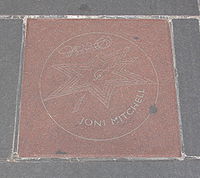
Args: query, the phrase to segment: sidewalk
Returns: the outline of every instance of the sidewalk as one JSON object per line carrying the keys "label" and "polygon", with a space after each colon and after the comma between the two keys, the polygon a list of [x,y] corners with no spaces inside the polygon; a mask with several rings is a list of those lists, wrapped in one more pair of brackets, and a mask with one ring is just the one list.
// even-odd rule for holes
{"label": "sidewalk", "polygon": [[[83,177],[87,178],[92,177],[98,178],[107,177],[119,178],[140,177],[200,177],[200,109],[199,105],[200,101],[200,84],[199,80],[200,74],[200,57],[199,12],[197,0],[155,1],[123,1],[107,2],[97,1],[58,2],[50,1],[20,1],[18,3],[4,0],[0,2],[0,75],[0,148],[0,177],[34,177],[71,177],[69,178]],[[111,159],[98,161],[90,159],[58,159],[65,157],[66,152],[65,148],[72,147],[68,150],[72,154],[75,148],[85,154],[84,149],[88,150],[91,145],[86,145],[82,140],[78,141],[80,150],[77,147],[75,138],[71,136],[65,137],[65,134],[50,121],[38,121],[34,119],[22,119],[20,125],[19,108],[22,93],[21,90],[21,77],[28,75],[34,79],[38,72],[31,76],[31,71],[39,71],[39,67],[32,70],[32,68],[28,69],[23,73],[22,67],[24,62],[28,57],[36,60],[44,55],[45,57],[53,48],[54,44],[60,45],[59,39],[65,38],[59,33],[63,33],[64,26],[60,23],[56,29],[54,39],[51,35],[50,28],[55,28],[56,21],[49,25],[46,32],[41,37],[40,30],[37,31],[37,25],[32,27],[32,32],[27,31],[27,19],[62,19],[77,19],[82,19],[120,19],[154,19],[155,21],[161,19],[165,20],[171,24],[170,28],[171,32],[173,59],[175,63],[175,80],[172,80],[172,86],[174,86],[176,81],[177,91],[177,102],[179,116],[175,117],[175,121],[159,121],[160,128],[155,133],[154,138],[166,138],[165,140],[149,141],[143,131],[138,131],[137,136],[127,137],[127,141],[134,137],[136,143],[133,148],[138,146],[139,150],[135,150],[130,153],[135,158],[131,159],[120,158],[119,160],[111,161]],[[146,42],[135,42],[142,47],[147,54],[151,55],[155,55],[154,66],[156,55],[159,58],[169,54],[163,53],[159,55],[149,52],[164,48],[160,40],[160,45],[155,43],[154,48],[150,48],[150,43]],[[137,81],[143,84],[148,83],[153,83],[154,76],[150,74],[151,69],[146,62],[146,71],[149,71],[148,78],[144,74],[142,80],[139,68],[137,72]],[[103,136],[99,137],[98,129],[92,133],[94,138],[103,139],[111,137],[109,131],[105,127]],[[71,127],[66,127],[69,131],[86,138],[90,138],[91,135],[84,131],[80,132]],[[65,90],[49,95],[42,93],[51,99],[59,96],[71,91]],[[98,153],[94,152],[94,155],[100,155],[104,153],[105,145],[101,147],[94,144],[92,148],[97,149]],[[59,115],[58,108],[54,110],[55,105],[51,106],[46,107],[50,114]],[[39,114],[31,106],[26,104],[27,109],[26,113]],[[39,41],[37,46],[40,51],[34,52],[27,52],[33,49],[35,39]],[[165,115],[169,118],[174,107],[173,103],[168,103],[171,107]],[[181,149],[179,149],[179,142],[175,139],[178,132],[180,132]],[[119,134],[123,135],[123,130],[116,130],[112,129],[112,134]],[[175,127],[179,118],[179,127],[177,132],[170,128]],[[116,154],[122,155],[125,153],[121,149],[117,150],[115,146]],[[159,142],[160,150],[150,144]],[[32,42],[28,42],[23,46],[27,36],[32,39]],[[59,70],[64,70],[57,65],[59,71],[54,71],[56,76],[60,76]],[[134,34],[142,34],[142,30],[137,30],[135,26]],[[54,117],[58,123],[64,127],[64,122]],[[146,150],[146,156],[139,157],[142,150]],[[18,145],[21,141],[22,149],[19,156]],[[96,97],[107,107],[106,100]],[[61,136],[60,140],[53,136],[54,132]],[[22,139],[18,140],[19,130],[22,131]],[[49,81],[43,86],[48,92]],[[146,123],[144,126],[150,134],[151,130]],[[152,96],[156,89],[148,87],[145,90],[151,89]],[[54,158],[50,159],[45,155],[43,158],[44,153],[47,153]],[[89,120],[83,120],[86,126],[90,125]],[[163,107],[154,109],[153,112],[161,111]],[[47,127],[46,133],[53,135],[46,135],[42,125]],[[82,34],[88,28],[83,25]],[[143,38],[151,28],[147,28],[144,34]],[[47,71],[46,77],[54,74]],[[174,139],[173,150],[171,143],[172,137]],[[96,121],[96,125],[104,125],[103,120],[101,124]],[[168,131],[160,129],[169,126]],[[141,106],[140,111],[145,111],[145,107]],[[132,44],[125,40],[122,44]],[[54,79],[58,84],[62,77],[58,79]],[[42,26],[43,20],[40,25],[45,31],[45,25]],[[156,35],[159,36],[160,31],[154,35],[156,42]],[[143,54],[138,51],[138,56],[142,57]],[[114,36],[113,39],[117,41],[119,37]],[[141,141],[142,135],[147,140]],[[62,143],[67,138],[69,143]],[[24,50],[26,50],[26,57],[24,60]],[[143,118],[142,113],[136,116]],[[35,124],[41,129],[36,130]],[[130,145],[131,144],[125,146],[127,151]],[[153,38],[149,32],[149,39]],[[36,103],[34,108],[40,107]],[[87,36],[88,40],[94,38]],[[132,39],[137,41],[139,37]],[[81,57],[83,57],[88,54],[82,54]],[[51,62],[49,63],[54,65],[57,63]],[[34,154],[29,150],[35,150]],[[84,36],[80,41],[86,39]],[[131,126],[136,128],[137,124]],[[138,64],[141,67],[144,63]],[[32,100],[37,97],[35,94]],[[41,46],[46,47],[41,50]],[[161,68],[157,65],[157,70]],[[25,94],[30,90],[25,90]],[[120,148],[121,144],[116,144]],[[136,51],[137,47],[132,48]],[[171,81],[169,76],[168,83]],[[70,33],[79,33],[74,31]],[[151,104],[147,102],[148,107]],[[40,119],[45,117],[41,115]],[[172,75],[167,72],[168,76]],[[119,81],[124,82],[121,78]],[[103,28],[102,24],[99,28]],[[60,57],[60,61],[64,60]],[[29,63],[34,67],[33,63]],[[171,93],[175,92],[171,89]],[[32,103],[28,99],[28,103]],[[113,140],[111,144],[115,144]],[[114,154],[113,150],[110,154]],[[160,87],[163,92],[165,91]]]}

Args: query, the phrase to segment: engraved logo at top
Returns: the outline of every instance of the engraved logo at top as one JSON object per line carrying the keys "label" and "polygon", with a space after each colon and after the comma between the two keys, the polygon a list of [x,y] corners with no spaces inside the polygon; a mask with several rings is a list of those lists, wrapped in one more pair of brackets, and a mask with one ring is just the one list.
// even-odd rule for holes
{"label": "engraved logo at top", "polygon": [[65,55],[66,57],[70,57],[75,56],[82,55],[88,52],[95,50],[101,49],[105,49],[109,47],[110,47],[111,43],[112,42],[110,37],[106,37],[102,36],[102,37],[98,39],[94,42],[89,42],[83,43],[79,45],[73,46],[68,46],[70,45],[65,46],[58,51],[61,54]]}
{"label": "engraved logo at top", "polygon": [[137,130],[149,117],[148,109],[150,105],[155,104],[158,96],[158,83],[156,71],[150,58],[145,53],[145,52],[131,41],[122,36],[98,32],[94,32],[87,34],[83,34],[72,38],[62,43],[48,57],[41,73],[40,90],[42,102],[47,113],[50,117],[60,128],[73,135],[83,139],[102,141],[120,138]]}

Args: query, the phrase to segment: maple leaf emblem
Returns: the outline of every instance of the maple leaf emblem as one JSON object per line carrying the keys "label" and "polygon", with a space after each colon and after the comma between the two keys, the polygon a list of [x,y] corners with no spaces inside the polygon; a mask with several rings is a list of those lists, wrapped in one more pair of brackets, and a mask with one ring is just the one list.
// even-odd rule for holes
{"label": "maple leaf emblem", "polygon": [[53,68],[64,74],[68,79],[68,80],[61,85],[54,91],[49,94],[44,100],[45,101],[51,100],[56,98],[81,92],[84,93],[78,100],[74,106],[73,112],[77,112],[80,110],[82,102],[86,99],[87,94],[89,93],[102,103],[106,108],[109,108],[110,101],[113,91],[119,87],[124,86],[138,85],[151,84],[155,84],[155,82],[141,76],[125,69],[127,65],[135,62],[136,58],[129,57],[127,54],[131,47],[126,47],[113,53],[104,55],[98,55],[93,58],[90,63],[86,64],[63,64],[53,65]]}

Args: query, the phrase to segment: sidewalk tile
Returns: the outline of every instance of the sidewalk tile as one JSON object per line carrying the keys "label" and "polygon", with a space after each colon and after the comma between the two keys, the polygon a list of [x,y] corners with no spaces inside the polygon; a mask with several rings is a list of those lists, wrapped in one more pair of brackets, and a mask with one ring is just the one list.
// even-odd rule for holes
{"label": "sidewalk tile", "polygon": [[53,0],[20,0],[16,1],[10,0],[0,0],[0,14],[7,15],[28,15],[26,14],[35,15],[199,15],[197,0],[137,0],[87,0],[61,0],[57,1]]}
{"label": "sidewalk tile", "polygon": [[20,128],[19,157],[26,157],[110,157],[181,157],[178,117],[170,33],[169,23],[165,20],[79,20],[54,19],[28,19],[22,87],[20,118]]}
{"label": "sidewalk tile", "polygon": [[179,19],[173,20],[174,32],[174,39],[178,76],[180,97],[181,115],[182,120],[184,141],[185,149],[186,154],[190,156],[200,156],[200,96],[200,37],[198,20],[194,19],[187,20]]}
{"label": "sidewalk tile", "polygon": [[0,159],[4,159],[8,158],[11,154],[11,150],[13,137],[14,125],[15,118],[16,102],[17,89],[19,69],[20,55],[21,44],[22,30],[22,20],[0,20],[0,40],[1,38],[0,45]]}

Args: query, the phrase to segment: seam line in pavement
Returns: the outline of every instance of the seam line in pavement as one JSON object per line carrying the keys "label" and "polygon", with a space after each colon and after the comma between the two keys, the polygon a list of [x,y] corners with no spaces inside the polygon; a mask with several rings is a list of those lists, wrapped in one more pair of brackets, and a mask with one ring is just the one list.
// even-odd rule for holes
{"label": "seam line in pavement", "polygon": [[20,126],[19,122],[20,104],[21,89],[22,85],[22,74],[23,68],[24,62],[23,64],[24,54],[25,39],[26,31],[26,18],[23,19],[22,28],[22,34],[21,43],[20,56],[19,69],[19,73],[17,87],[16,105],[15,116],[15,120],[13,134],[13,140],[12,147],[11,152],[12,150],[11,157],[9,158],[7,158],[12,160],[13,158],[18,156],[18,149],[19,131],[19,126]]}
{"label": "seam line in pavement", "polygon": [[171,15],[0,15],[0,19],[16,19],[33,18],[31,19],[37,18],[35,19],[41,18],[45,18],[49,19],[53,18],[60,19],[58,18],[71,19],[97,19],[95,18],[101,19],[105,19],[109,18],[114,19],[199,19],[200,21],[200,17],[199,15],[195,16],[183,15],[175,15],[177,16]]}
{"label": "seam line in pavement", "polygon": [[181,153],[183,160],[186,156],[184,147],[183,130],[181,115],[180,100],[179,87],[178,78],[178,74],[176,64],[176,57],[175,48],[174,39],[175,41],[174,34],[174,29],[173,24],[171,19],[170,22],[170,31],[171,39],[172,55],[173,60],[174,76],[175,83],[176,95],[177,107],[178,113],[179,129],[180,135],[181,149]]}

